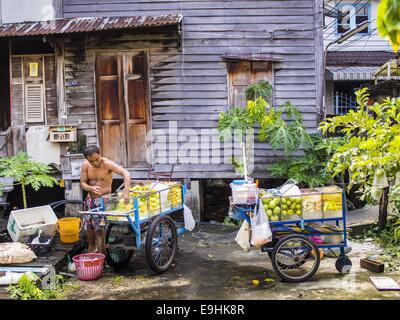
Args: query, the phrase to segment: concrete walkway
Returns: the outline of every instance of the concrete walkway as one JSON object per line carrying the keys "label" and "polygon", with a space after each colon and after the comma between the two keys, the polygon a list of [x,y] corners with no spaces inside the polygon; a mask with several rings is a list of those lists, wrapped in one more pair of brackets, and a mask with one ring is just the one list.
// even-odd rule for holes
{"label": "concrete walkway", "polygon": [[379,210],[379,206],[372,206],[370,207],[366,207],[359,209],[348,211],[346,216],[347,224],[349,227],[362,225],[367,225],[372,224],[378,222]]}

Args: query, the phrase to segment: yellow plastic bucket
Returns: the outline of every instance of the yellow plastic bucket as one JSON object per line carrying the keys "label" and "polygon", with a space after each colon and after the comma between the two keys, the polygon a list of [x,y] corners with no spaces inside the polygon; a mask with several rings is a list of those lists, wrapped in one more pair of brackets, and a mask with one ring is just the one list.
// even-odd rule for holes
{"label": "yellow plastic bucket", "polygon": [[79,234],[82,228],[82,226],[81,219],[76,217],[69,217],[67,218],[62,218],[58,220],[57,226],[57,230],[60,234],[60,239],[62,243],[70,244],[71,243],[76,243],[79,239]]}

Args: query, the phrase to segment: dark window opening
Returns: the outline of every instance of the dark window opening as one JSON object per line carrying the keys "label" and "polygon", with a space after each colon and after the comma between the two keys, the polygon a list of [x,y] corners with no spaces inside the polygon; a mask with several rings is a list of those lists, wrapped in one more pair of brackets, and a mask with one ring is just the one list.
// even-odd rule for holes
{"label": "dark window opening", "polygon": [[21,55],[44,54],[54,54],[54,48],[50,45],[48,40],[43,40],[47,38],[36,38],[32,39],[28,38],[24,38],[22,39],[12,40],[12,55]]}
{"label": "dark window opening", "polygon": [[0,43],[0,131],[6,130],[10,125],[10,77],[9,54],[9,45],[7,40],[1,40]]}

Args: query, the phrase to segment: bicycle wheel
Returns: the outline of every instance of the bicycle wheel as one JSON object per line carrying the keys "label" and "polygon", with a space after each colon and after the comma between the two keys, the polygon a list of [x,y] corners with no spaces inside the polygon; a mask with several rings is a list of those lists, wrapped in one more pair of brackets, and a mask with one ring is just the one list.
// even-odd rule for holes
{"label": "bicycle wheel", "polygon": [[319,268],[320,260],[320,256],[319,251],[315,243],[305,236],[293,234],[279,240],[272,253],[272,264],[275,271],[282,280],[290,282],[300,282],[305,281],[311,278]]}
{"label": "bicycle wheel", "polygon": [[123,246],[126,241],[125,239],[128,239],[129,245],[135,245],[135,239],[133,230],[130,225],[119,225],[110,223],[106,227],[105,241],[107,246],[106,251],[106,260],[109,266],[117,268],[125,267],[128,263],[133,254],[134,250],[129,250],[123,247]]}
{"label": "bicycle wheel", "polygon": [[177,232],[175,222],[168,216],[159,216],[153,220],[148,230],[146,237],[146,258],[149,265],[152,270],[157,273],[162,273],[168,270],[172,263],[175,257],[177,249]]}

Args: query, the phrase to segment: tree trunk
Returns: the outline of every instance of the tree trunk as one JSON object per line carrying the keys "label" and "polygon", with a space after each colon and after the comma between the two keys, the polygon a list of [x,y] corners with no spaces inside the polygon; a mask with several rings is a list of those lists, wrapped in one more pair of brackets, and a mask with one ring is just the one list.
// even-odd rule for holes
{"label": "tree trunk", "polygon": [[382,230],[386,227],[387,221],[388,206],[389,198],[389,187],[384,187],[383,190],[379,206],[379,212],[378,225],[380,230]]}
{"label": "tree trunk", "polygon": [[26,192],[25,185],[24,183],[21,183],[22,190],[23,196],[23,205],[26,210],[27,207]]}

